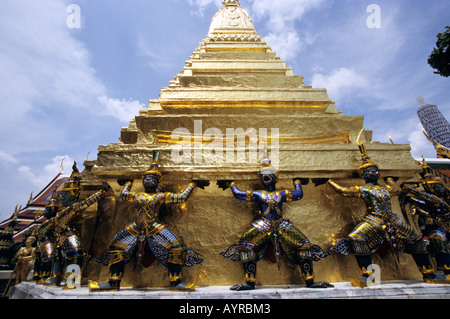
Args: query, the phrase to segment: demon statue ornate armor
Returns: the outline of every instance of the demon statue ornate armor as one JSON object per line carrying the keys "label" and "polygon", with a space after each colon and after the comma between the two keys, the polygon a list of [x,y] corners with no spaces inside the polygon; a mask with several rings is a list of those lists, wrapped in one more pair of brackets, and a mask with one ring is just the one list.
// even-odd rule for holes
{"label": "demon statue ornate armor", "polygon": [[32,280],[38,284],[42,284],[50,277],[52,264],[53,250],[56,240],[53,233],[44,231],[46,229],[50,229],[54,222],[53,218],[56,216],[59,207],[57,203],[56,190],[55,188],[49,201],[44,210],[43,214],[46,220],[37,230],[36,236],[37,240],[37,246]]}
{"label": "demon statue ornate armor", "polygon": [[[44,285],[51,286],[59,286],[62,280],[68,278],[67,267],[73,264],[77,264],[80,268],[83,266],[84,254],[77,225],[78,219],[84,210],[95,203],[111,189],[107,183],[103,183],[103,188],[99,191],[84,200],[79,200],[81,188],[80,183],[80,175],[75,162],[72,168],[73,170],[68,182],[65,183],[61,192],[60,201],[63,206],[61,210],[56,213],[56,216],[45,222],[40,228],[38,232],[38,237],[41,247],[41,259],[47,263],[51,259],[51,272],[50,276],[44,283]],[[68,285],[64,285],[64,289],[70,289]]]}
{"label": "demon statue ornate armor", "polygon": [[352,285],[365,288],[368,284],[368,279],[371,274],[368,267],[372,264],[371,256],[382,244],[387,237],[397,257],[400,250],[411,255],[427,283],[447,283],[447,277],[435,274],[432,268],[426,245],[421,233],[406,223],[392,212],[391,201],[391,195],[400,195],[401,189],[395,183],[393,178],[386,178],[388,186],[382,186],[377,183],[380,177],[378,166],[370,160],[363,142],[359,144],[362,160],[360,170],[366,186],[343,187],[331,180],[327,181],[340,195],[348,197],[358,197],[364,200],[367,209],[363,221],[359,223],[347,237],[339,240],[330,250],[346,255],[350,254],[354,255],[361,270],[361,277],[352,279]]}
{"label": "demon statue ornate armor", "polygon": [[411,187],[404,186],[403,189],[407,199],[406,201],[413,207],[413,211],[418,218],[418,222],[423,236],[429,241],[428,249],[431,256],[435,258],[438,269],[443,271],[445,275],[450,275],[450,250],[449,243],[450,219],[450,211],[449,198],[450,190],[446,182],[442,177],[434,175],[432,169],[423,160],[422,169],[422,184],[424,190]]}
{"label": "demon statue ornate armor", "polygon": [[164,204],[174,204],[185,203],[196,186],[203,188],[208,185],[209,181],[192,181],[181,193],[161,192],[158,188],[159,180],[162,176],[158,169],[159,152],[155,152],[153,162],[150,168],[143,176],[143,186],[146,192],[138,193],[131,192],[133,180],[119,180],[118,183],[124,187],[120,195],[123,200],[134,203],[135,219],[113,238],[108,249],[95,260],[110,268],[110,276],[108,282],[98,283],[91,280],[89,287],[91,292],[102,291],[116,291],[120,289],[120,283],[124,275],[125,264],[136,256],[138,267],[140,267],[146,248],[150,250],[162,265],[168,268],[170,284],[170,289],[181,290],[192,290],[191,286],[181,282],[181,272],[182,266],[193,266],[203,261],[195,251],[186,248],[183,242],[165,225],[158,221],[160,207]]}
{"label": "demon statue ornate armor", "polygon": [[270,159],[266,154],[263,159],[263,167],[260,172],[261,183],[264,187],[264,191],[241,191],[233,181],[218,181],[218,186],[225,189],[231,186],[232,193],[237,199],[255,201],[259,207],[260,218],[251,223],[251,227],[240,239],[238,244],[231,245],[226,251],[220,254],[225,257],[243,264],[245,274],[246,284],[237,284],[229,289],[234,290],[248,290],[255,289],[257,262],[263,258],[270,244],[273,244],[276,260],[279,266],[282,251],[292,263],[299,265],[307,287],[318,288],[333,287],[328,283],[324,282],[314,283],[313,262],[329,256],[319,246],[312,244],[304,234],[288,220],[282,218],[282,203],[300,200],[303,196],[302,183],[307,184],[309,179],[294,179],[294,191],[285,190],[281,191],[276,191],[277,171],[271,165]]}

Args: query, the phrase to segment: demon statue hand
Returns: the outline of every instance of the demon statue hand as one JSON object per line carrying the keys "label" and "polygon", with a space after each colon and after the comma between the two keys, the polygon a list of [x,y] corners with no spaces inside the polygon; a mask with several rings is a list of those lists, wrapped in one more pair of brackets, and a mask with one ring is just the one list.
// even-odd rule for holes
{"label": "demon statue hand", "polygon": [[[80,180],[80,174],[75,162],[72,168],[73,170],[68,182],[64,184],[60,197],[62,208],[56,215],[41,226],[38,232],[38,238],[40,242],[41,250],[41,254],[40,258],[44,261],[51,260],[51,271],[50,276],[43,284],[47,286],[59,286],[62,281],[67,279],[70,274],[68,271],[68,266],[75,264],[82,268],[85,254],[82,247],[79,230],[77,228],[78,219],[83,211],[92,205],[105,195],[111,188],[107,183],[103,183],[102,189],[84,200],[79,200],[81,189]],[[70,287],[64,283],[64,289],[73,289],[75,286]]]}
{"label": "demon statue hand", "polygon": [[391,246],[398,258],[399,251],[411,254],[425,281],[429,283],[438,283],[446,282],[446,278],[435,274],[432,268],[428,254],[426,244],[420,232],[406,223],[392,212],[391,201],[391,196],[401,194],[401,188],[391,183],[386,186],[379,185],[380,172],[377,165],[371,161],[366,151],[364,144],[359,143],[362,160],[360,170],[366,186],[342,187],[330,179],[328,183],[340,194],[347,197],[358,197],[365,201],[367,209],[363,219],[346,238],[341,239],[330,249],[345,255],[353,254],[356,258],[359,267],[361,271],[361,277],[352,279],[352,285],[365,288],[368,284],[368,278],[372,273],[367,270],[372,263],[371,256],[382,244],[388,235]]}
{"label": "demon statue hand", "polygon": [[277,172],[270,164],[270,159],[266,155],[263,160],[264,166],[260,172],[260,179],[265,191],[241,191],[233,181],[218,181],[218,186],[224,189],[231,187],[232,192],[236,199],[254,201],[259,205],[260,218],[252,223],[250,228],[240,239],[238,244],[231,245],[226,251],[220,254],[225,257],[243,264],[246,283],[234,285],[230,290],[251,290],[255,288],[257,262],[263,258],[270,243],[273,244],[276,261],[279,268],[282,251],[293,264],[299,265],[307,287],[314,288],[325,288],[333,286],[325,282],[314,283],[313,262],[329,256],[319,246],[313,245],[301,231],[294,227],[290,221],[283,219],[282,208],[283,203],[300,200],[303,196],[302,184],[307,184],[309,179],[294,178],[294,191],[285,190],[281,191],[276,191]]}
{"label": "demon statue hand", "polygon": [[107,282],[98,283],[93,281],[89,283],[90,292],[109,291],[116,291],[120,289],[120,283],[124,275],[125,264],[136,257],[139,268],[143,260],[145,252],[151,252],[161,264],[168,268],[170,288],[177,290],[193,290],[192,285],[187,285],[181,281],[181,274],[182,266],[193,266],[203,261],[195,251],[186,248],[183,242],[165,225],[160,223],[158,219],[160,207],[164,204],[172,204],[185,203],[196,186],[203,188],[209,185],[209,181],[193,181],[181,193],[161,192],[158,188],[159,180],[162,176],[158,169],[158,161],[159,153],[155,151],[153,162],[150,169],[144,174],[142,183],[146,192],[138,193],[131,192],[133,180],[118,180],[119,184],[124,186],[120,195],[123,200],[134,203],[135,215],[134,221],[127,226],[113,238],[109,247],[96,261],[110,267],[110,276]]}

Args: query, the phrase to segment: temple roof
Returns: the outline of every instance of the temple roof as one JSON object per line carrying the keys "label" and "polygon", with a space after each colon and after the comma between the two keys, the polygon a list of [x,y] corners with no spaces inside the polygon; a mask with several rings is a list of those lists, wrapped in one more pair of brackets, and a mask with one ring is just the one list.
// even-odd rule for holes
{"label": "temple roof", "polygon": [[[17,222],[14,229],[14,233],[13,237],[15,242],[22,242],[23,234],[27,233],[31,229],[39,227],[46,219],[42,214],[46,205],[49,201],[54,190],[60,187],[68,178],[59,174],[35,196],[31,196],[26,206],[20,209],[17,215]],[[13,215],[11,217],[1,222],[0,223],[0,231],[4,230],[9,224],[13,218]]]}

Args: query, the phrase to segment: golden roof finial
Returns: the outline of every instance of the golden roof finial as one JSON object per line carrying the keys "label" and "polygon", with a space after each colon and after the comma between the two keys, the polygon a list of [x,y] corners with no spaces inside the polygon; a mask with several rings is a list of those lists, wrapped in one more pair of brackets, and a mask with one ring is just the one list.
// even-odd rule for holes
{"label": "golden roof finial", "polygon": [[424,102],[424,99],[422,97],[418,96],[417,99],[417,101],[421,104],[425,103]]}
{"label": "golden roof finial", "polygon": [[33,192],[31,192],[28,202],[29,205],[32,201],[33,199]]}
{"label": "golden roof finial", "polygon": [[389,135],[389,139],[391,143],[391,144],[395,144],[393,140],[392,139],[392,135]]}
{"label": "golden roof finial", "polygon": [[60,165],[61,169],[59,173],[61,174],[63,171],[64,170],[63,163],[65,159],[65,157],[64,157],[61,162]]}

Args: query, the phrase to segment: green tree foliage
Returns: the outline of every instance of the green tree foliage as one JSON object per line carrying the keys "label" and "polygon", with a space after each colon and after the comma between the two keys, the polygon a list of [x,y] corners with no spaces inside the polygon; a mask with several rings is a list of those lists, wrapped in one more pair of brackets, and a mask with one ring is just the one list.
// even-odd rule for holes
{"label": "green tree foliage", "polygon": [[450,75],[450,26],[447,26],[445,33],[439,33],[437,36],[438,39],[436,43],[437,48],[434,48],[431,54],[428,59],[428,63],[432,68],[438,70],[433,73],[439,74],[445,77],[449,77]]}

